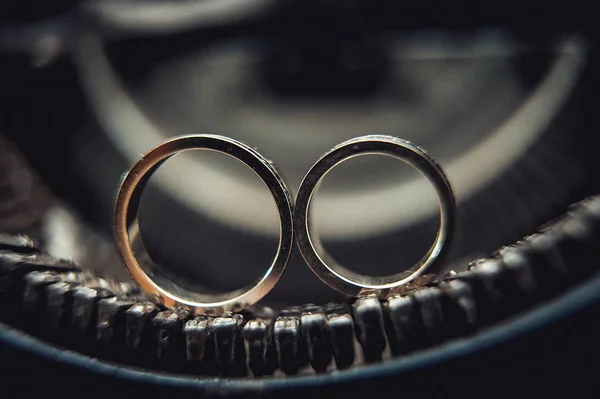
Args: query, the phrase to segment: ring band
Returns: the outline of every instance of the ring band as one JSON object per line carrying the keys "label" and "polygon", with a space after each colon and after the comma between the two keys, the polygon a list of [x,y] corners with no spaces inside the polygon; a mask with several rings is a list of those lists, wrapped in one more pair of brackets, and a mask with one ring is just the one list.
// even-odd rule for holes
{"label": "ring band", "polygon": [[[425,151],[407,141],[395,137],[383,135],[368,135],[349,140],[334,147],[317,161],[305,176],[301,184],[296,201],[294,220],[298,246],[307,264],[320,279],[331,287],[347,295],[357,297],[374,295],[381,298],[392,295],[396,288],[410,282],[434,264],[442,259],[451,241],[455,222],[455,201],[451,186],[443,171]],[[325,250],[317,233],[313,227],[310,208],[312,198],[322,180],[331,169],[343,162],[354,157],[369,154],[378,154],[394,157],[411,165],[427,178],[434,188],[440,209],[440,226],[435,241],[423,258],[408,270],[391,276],[378,277],[366,276],[351,271],[338,264]]]}
{"label": "ring band", "polygon": [[[219,314],[224,312],[240,310],[255,303],[267,294],[277,282],[283,273],[290,256],[293,242],[293,202],[282,178],[272,163],[252,148],[236,140],[222,136],[205,134],[182,136],[166,141],[143,156],[124,177],[117,195],[114,212],[114,237],[117,250],[125,266],[134,279],[144,291],[169,308],[183,307],[197,314]],[[231,156],[252,169],[269,189],[277,206],[280,222],[280,232],[277,252],[271,264],[263,276],[252,286],[226,293],[211,295],[194,292],[177,284],[154,265],[143,244],[139,226],[139,204],[142,192],[153,173],[171,157],[188,150],[207,150],[219,152]]]}

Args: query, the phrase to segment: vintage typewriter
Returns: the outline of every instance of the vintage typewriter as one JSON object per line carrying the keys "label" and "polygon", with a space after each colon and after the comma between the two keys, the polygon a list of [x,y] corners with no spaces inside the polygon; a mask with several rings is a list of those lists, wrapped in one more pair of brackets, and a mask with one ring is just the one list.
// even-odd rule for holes
{"label": "vintage typewriter", "polygon": [[[592,389],[599,364],[600,347],[596,338],[600,308],[600,218],[597,91],[598,57],[591,13],[580,3],[559,4],[526,1],[517,5],[462,0],[451,2],[216,0],[80,0],[53,2],[30,1],[0,4],[0,382],[38,393],[159,394],[277,397],[393,395],[454,396],[505,395],[529,391],[539,394]],[[382,301],[372,298],[351,300],[321,284],[295,252],[279,285],[256,305],[239,313],[205,318],[160,307],[141,292],[120,263],[112,242],[112,215],[117,184],[121,176],[141,154],[165,138],[189,132],[221,133],[253,144],[270,155],[295,191],[307,169],[320,154],[343,140],[367,133],[389,133],[422,145],[444,167],[455,190],[457,205],[456,236],[444,263],[408,285],[402,295]],[[217,154],[187,154],[169,161],[153,178],[141,204],[142,234],[153,259],[199,290],[219,292],[237,288],[256,277],[275,249],[275,211],[258,179],[237,163]],[[416,261],[428,248],[438,226],[435,198],[418,173],[405,165],[375,156],[346,163],[329,176],[315,199],[318,227],[329,253],[356,271],[384,276]]]}

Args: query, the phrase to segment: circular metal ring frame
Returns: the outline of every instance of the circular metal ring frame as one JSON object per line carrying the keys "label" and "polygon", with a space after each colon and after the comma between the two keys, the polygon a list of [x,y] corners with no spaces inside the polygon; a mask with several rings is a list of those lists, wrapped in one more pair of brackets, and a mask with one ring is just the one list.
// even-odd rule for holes
{"label": "circular metal ring frame", "polygon": [[[293,202],[284,181],[271,162],[248,145],[233,139],[216,135],[203,134],[177,137],[161,144],[143,156],[124,177],[117,195],[114,212],[114,237],[117,250],[125,266],[141,289],[169,308],[185,308],[197,314],[219,314],[231,311],[238,311],[255,303],[263,297],[272,289],[284,272],[293,244]],[[260,178],[270,191],[277,206],[280,223],[279,242],[277,252],[270,266],[264,274],[254,285],[230,292],[219,294],[202,294],[183,287],[161,272],[151,260],[141,237],[139,223],[139,205],[142,193],[152,174],[168,159],[182,152],[192,150],[206,150],[219,152],[235,158],[253,170]]]}
{"label": "circular metal ring frame", "polygon": [[[297,244],[305,260],[314,273],[329,286],[347,295],[357,297],[374,295],[381,298],[393,295],[397,288],[413,280],[443,258],[451,241],[454,229],[456,208],[454,195],[450,184],[442,169],[424,150],[409,142],[392,136],[382,135],[367,135],[348,140],[334,147],[313,165],[302,181],[296,201],[294,220]],[[433,244],[421,260],[409,269],[391,276],[365,276],[347,269],[337,263],[326,251],[313,225],[310,207],[313,196],[325,176],[336,166],[343,162],[355,157],[370,154],[377,154],[393,157],[411,165],[427,178],[434,188],[440,209],[440,226]]]}

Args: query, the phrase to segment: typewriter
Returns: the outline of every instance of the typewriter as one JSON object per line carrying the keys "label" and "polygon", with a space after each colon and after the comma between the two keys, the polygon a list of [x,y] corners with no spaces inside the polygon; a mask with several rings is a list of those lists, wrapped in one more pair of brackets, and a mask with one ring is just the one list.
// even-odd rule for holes
{"label": "typewriter", "polygon": [[[283,0],[88,0],[45,2],[33,0],[0,6],[0,382],[34,393],[169,394],[276,397],[394,395],[445,396],[505,395],[529,391],[538,394],[593,389],[600,351],[595,336],[600,305],[600,279],[597,259],[600,246],[600,198],[596,98],[598,64],[594,23],[583,5],[528,1],[518,4],[426,1],[403,3],[389,1]],[[279,166],[294,196],[306,171],[323,152],[348,138],[371,133],[387,133],[419,144],[444,168],[456,195],[457,217],[454,240],[444,261],[407,286],[400,296],[384,300],[369,298],[351,299],[322,284],[295,250],[282,279],[264,299],[240,313],[207,317],[166,309],[143,294],[122,265],[113,244],[113,212],[117,185],[123,174],[146,151],[170,137],[189,133],[218,133],[253,144]],[[219,153],[183,154],[167,162],[152,178],[140,204],[140,230],[152,258],[179,279],[207,293],[234,290],[259,276],[260,268],[272,258],[277,244],[277,213],[266,189],[251,171]],[[418,261],[434,239],[439,223],[435,197],[418,171],[390,159],[368,156],[345,162],[328,175],[315,197],[315,224],[330,255],[357,273],[388,275]]]}

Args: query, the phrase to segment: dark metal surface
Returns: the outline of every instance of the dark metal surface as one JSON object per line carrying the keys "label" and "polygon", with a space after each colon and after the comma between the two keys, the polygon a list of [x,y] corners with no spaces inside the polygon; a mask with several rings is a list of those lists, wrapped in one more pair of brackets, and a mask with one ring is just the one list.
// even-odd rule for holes
{"label": "dark metal surface", "polygon": [[327,320],[322,308],[314,305],[304,305],[301,317],[301,323],[302,332],[308,352],[312,368],[318,373],[325,371],[332,360],[332,355],[329,340],[327,336]]}
{"label": "dark metal surface", "polygon": [[382,361],[382,353],[385,349],[387,345],[385,335],[383,323],[383,314],[380,302],[376,297],[371,297],[367,298],[359,298],[353,305],[353,312],[355,324],[355,330],[357,338],[362,347],[364,356],[366,363]]}
{"label": "dark metal surface", "polygon": [[451,280],[446,282],[441,283],[440,287],[444,295],[442,299],[443,313],[446,315],[445,320],[445,325],[446,333],[451,337],[463,336],[472,332],[476,325],[477,321],[477,310],[472,288],[465,282],[458,280]]}
{"label": "dark metal surface", "polygon": [[418,315],[416,311],[413,298],[406,296],[404,297],[393,297],[387,300],[385,305],[386,309],[387,335],[391,351],[394,356],[398,356],[412,351],[418,348],[420,340],[417,329],[415,328]]}
{"label": "dark metal surface", "polygon": [[[593,386],[594,365],[597,365],[597,346],[588,346],[593,338],[584,332],[597,325],[597,317],[600,311],[600,279],[596,275],[578,289],[556,299],[533,311],[465,340],[454,341],[434,351],[429,350],[388,363],[312,378],[259,380],[193,379],[144,371],[135,368],[119,367],[70,351],[58,350],[0,322],[0,341],[7,345],[5,353],[23,361],[13,365],[20,369],[25,364],[45,370],[39,377],[41,381],[56,387],[63,386],[69,381],[73,388],[73,375],[79,376],[76,386],[107,394],[116,390],[135,387],[137,393],[151,393],[155,395],[187,391],[208,395],[233,397],[246,396],[277,397],[284,394],[288,397],[305,397],[312,394],[331,395],[342,393],[348,397],[359,397],[364,391],[360,388],[364,383],[375,384],[382,390],[394,389],[401,385],[406,393],[420,393],[425,396],[455,392],[452,382],[467,374],[475,377],[469,390],[462,392],[465,397],[479,397],[482,388],[494,385],[498,375],[492,370],[501,370],[506,382],[496,386],[495,393],[499,395],[507,394],[523,384],[535,384],[537,393],[546,394],[559,392],[584,393]],[[558,358],[539,357],[538,351],[547,349],[549,344],[557,350]],[[564,380],[566,366],[579,372],[568,381]],[[586,366],[571,361],[585,349],[582,359]],[[423,384],[435,384],[435,388],[423,394]],[[485,358],[492,367],[481,370],[481,361]],[[426,370],[427,374],[423,378],[421,373]],[[447,392],[443,387],[453,387]]]}
{"label": "dark metal surface", "polygon": [[[193,318],[185,311],[166,310],[150,302],[131,285],[96,276],[69,263],[50,257],[21,239],[4,239],[3,245],[16,251],[0,250],[0,318],[39,337],[96,357],[145,368],[185,374],[230,377],[309,374],[359,367],[361,363],[385,363],[388,356],[400,357],[478,332],[482,328],[520,313],[593,275],[598,267],[592,262],[585,262],[599,249],[600,225],[600,197],[592,197],[573,208],[564,216],[543,227],[540,231],[511,246],[502,248],[487,258],[473,261],[469,271],[449,274],[441,281],[427,281],[383,302],[374,297],[360,298],[352,304],[307,305],[285,309],[277,313],[264,309],[215,317],[198,316]],[[355,356],[355,347],[361,348],[362,354]]]}
{"label": "dark metal surface", "polygon": [[300,316],[298,311],[294,310],[282,312],[275,321],[273,327],[273,336],[276,346],[278,355],[279,367],[284,373],[293,375],[297,373],[302,365],[301,342]]}
{"label": "dark metal surface", "polygon": [[351,367],[355,360],[354,329],[354,323],[348,305],[333,304],[325,305],[325,311],[327,320],[328,334],[336,367],[341,370]]}

